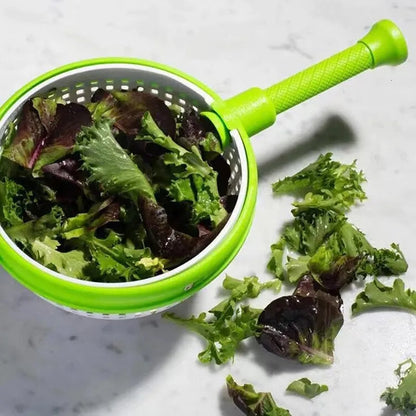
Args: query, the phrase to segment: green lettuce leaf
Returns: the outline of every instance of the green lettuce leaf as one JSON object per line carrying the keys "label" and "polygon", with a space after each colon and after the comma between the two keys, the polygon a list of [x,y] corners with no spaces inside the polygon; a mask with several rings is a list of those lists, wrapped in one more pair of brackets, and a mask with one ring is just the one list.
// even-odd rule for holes
{"label": "green lettuce leaf", "polygon": [[67,218],[63,227],[62,233],[62,237],[68,240],[72,238],[76,238],[84,235],[85,234],[92,233],[100,227],[110,222],[117,221],[120,213],[120,206],[117,202],[113,202],[112,197],[92,205],[88,212],[80,213],[73,217]]}
{"label": "green lettuce leaf", "polygon": [[399,378],[399,382],[397,387],[388,387],[381,396],[388,406],[395,410],[400,411],[402,415],[407,416],[413,415],[416,408],[416,365],[410,358],[399,365],[395,372],[395,373]]}
{"label": "green lettuce leaf", "polygon": [[402,279],[397,278],[394,281],[392,286],[390,287],[383,284],[377,279],[366,285],[364,291],[359,294],[358,295],[352,307],[352,313],[356,315],[365,311],[377,308],[394,308],[403,309],[416,314],[416,291],[409,289],[405,289],[404,283]]}
{"label": "green lettuce leaf", "polygon": [[145,198],[155,201],[155,198],[152,187],[147,178],[134,163],[126,152],[116,141],[111,131],[109,123],[101,121],[96,123],[90,127],[84,127],[78,137],[78,141],[75,149],[79,154],[84,163],[83,167],[89,174],[88,181],[97,183],[103,192],[112,195],[121,195],[137,203],[139,198]]}
{"label": "green lettuce leaf", "polygon": [[186,149],[164,134],[152,118],[148,112],[143,115],[142,122],[143,132],[135,139],[147,141],[154,143],[168,151],[160,156],[164,169],[168,169],[169,175],[163,174],[170,178],[164,186],[173,200],[178,202],[189,201],[191,205],[192,216],[191,223],[195,225],[208,218],[216,228],[226,217],[227,213],[220,201],[217,182],[217,174],[201,156],[197,146],[192,146],[191,150]]}
{"label": "green lettuce leaf", "polygon": [[258,329],[257,320],[262,310],[252,308],[246,305],[239,305],[240,302],[248,298],[255,298],[264,289],[271,288],[277,291],[280,289],[280,282],[276,280],[271,282],[260,283],[256,276],[247,277],[242,280],[235,279],[228,276],[224,279],[223,287],[230,292],[229,297],[210,309],[211,316],[209,318],[206,313],[202,313],[198,316],[193,316],[187,319],[178,317],[172,313],[167,313],[162,316],[198,334],[207,341],[206,347],[198,356],[200,361],[206,363],[213,361],[217,364],[222,364],[233,358],[236,351],[240,343],[245,339],[253,336]]}
{"label": "green lettuce leaf", "polygon": [[290,416],[290,412],[288,410],[278,407],[271,394],[263,392],[256,392],[254,388],[251,384],[238,385],[234,380],[231,375],[228,375],[226,379],[227,390],[229,395],[237,407],[247,416]]}
{"label": "green lettuce leaf", "polygon": [[284,251],[286,246],[286,242],[285,238],[281,237],[276,243],[271,246],[272,255],[267,265],[267,269],[277,277],[278,279],[283,280],[285,279],[285,269],[283,263]]}
{"label": "green lettuce leaf", "polygon": [[105,238],[98,238],[93,233],[85,234],[79,238],[86,247],[92,259],[88,269],[95,277],[95,280],[107,282],[114,282],[138,280],[154,276],[155,274],[163,272],[165,268],[166,260],[158,257],[154,256],[149,248],[138,249],[128,246],[122,242],[120,237],[112,230]]}
{"label": "green lettuce leaf", "polygon": [[56,238],[61,233],[64,220],[64,211],[58,206],[54,206],[50,212],[37,219],[18,224],[6,229],[8,236],[15,242],[20,244],[26,251],[31,252],[31,246],[34,240],[38,239],[42,240],[47,236],[51,238]]}
{"label": "green lettuce leaf", "polygon": [[30,212],[34,200],[33,192],[25,190],[26,188],[9,178],[6,178],[0,182],[0,221],[4,227],[8,227],[21,224],[25,221],[28,212]]}
{"label": "green lettuce leaf", "polygon": [[62,274],[80,279],[85,279],[84,269],[89,263],[84,257],[83,251],[79,250],[73,250],[66,252],[61,252],[57,250],[60,245],[58,241],[46,236],[42,239],[35,239],[31,244],[31,251],[34,258],[45,266]]}
{"label": "green lettuce leaf", "polygon": [[300,378],[302,379],[296,380],[289,384],[286,390],[297,394],[307,398],[311,399],[315,397],[323,392],[328,391],[327,385],[321,385],[316,383],[312,383],[308,378]]}
{"label": "green lettuce leaf", "polygon": [[352,205],[358,201],[362,201],[366,196],[361,186],[365,179],[363,173],[356,170],[356,161],[349,165],[331,160],[332,153],[328,153],[324,155],[320,155],[318,159],[297,173],[273,184],[273,191],[277,194],[301,192],[306,194],[304,200],[294,203],[295,208],[295,212],[300,212],[306,209],[315,208],[331,209],[338,212],[344,212]]}

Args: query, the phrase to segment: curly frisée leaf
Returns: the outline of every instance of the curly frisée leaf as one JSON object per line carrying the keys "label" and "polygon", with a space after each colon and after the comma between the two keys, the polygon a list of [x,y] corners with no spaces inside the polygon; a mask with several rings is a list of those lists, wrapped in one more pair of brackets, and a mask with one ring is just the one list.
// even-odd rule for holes
{"label": "curly fris\u00e9e leaf", "polygon": [[260,392],[256,392],[254,388],[251,384],[238,385],[234,380],[232,376],[228,375],[226,378],[226,383],[229,396],[237,407],[247,416],[290,416],[290,412],[288,410],[278,407],[275,401],[270,393]]}
{"label": "curly fris\u00e9e leaf", "polygon": [[393,409],[401,412],[405,416],[413,415],[416,408],[416,365],[412,359],[408,359],[399,365],[395,372],[395,373],[400,379],[397,387],[389,387],[382,393],[381,397],[386,403],[389,406]]}
{"label": "curly fris\u00e9e leaf", "polygon": [[390,287],[383,284],[377,279],[366,285],[364,291],[357,296],[352,308],[352,313],[356,315],[365,311],[377,308],[394,308],[403,309],[416,314],[416,291],[409,289],[405,289],[404,283],[402,279],[397,278],[394,281],[392,286]]}
{"label": "curly fris\u00e9e leaf", "polygon": [[296,380],[289,384],[286,390],[297,394],[307,398],[311,399],[315,397],[323,392],[328,391],[328,385],[321,385],[316,383],[312,383],[308,378],[300,378],[302,379]]}
{"label": "curly fris\u00e9e leaf", "polygon": [[209,318],[206,313],[202,313],[198,316],[193,316],[187,319],[178,317],[171,313],[166,313],[163,316],[192,331],[197,333],[204,338],[207,342],[206,348],[198,356],[200,361],[206,363],[213,361],[217,364],[222,364],[234,357],[234,355],[239,345],[243,340],[252,336],[259,330],[257,320],[262,310],[252,308],[247,305],[241,305],[240,302],[248,298],[255,298],[263,290],[269,288],[279,291],[281,282],[276,281],[260,283],[256,276],[245,277],[243,280],[235,279],[227,276],[223,283],[224,288],[230,292],[230,296],[209,310],[210,316]]}
{"label": "curly fris\u00e9e leaf", "polygon": [[356,202],[367,198],[361,186],[365,178],[362,172],[357,172],[355,160],[351,165],[342,164],[331,159],[333,153],[328,153],[324,155],[320,155],[318,159],[294,175],[283,179],[273,184],[273,190],[276,194],[302,192],[306,194],[305,200],[294,204],[298,211],[308,208],[319,208],[332,209],[336,211],[343,212]]}

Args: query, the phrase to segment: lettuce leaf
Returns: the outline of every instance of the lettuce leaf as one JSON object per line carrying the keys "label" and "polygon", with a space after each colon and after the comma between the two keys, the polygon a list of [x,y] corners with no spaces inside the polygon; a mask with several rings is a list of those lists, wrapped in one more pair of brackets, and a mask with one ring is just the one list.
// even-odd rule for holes
{"label": "lettuce leaf", "polygon": [[297,394],[306,398],[312,399],[323,392],[328,391],[328,385],[321,385],[316,383],[312,383],[308,378],[301,378],[290,383],[286,389],[286,391],[292,392]]}
{"label": "lettuce leaf", "polygon": [[257,393],[251,384],[238,385],[234,380],[230,374],[226,378],[226,382],[228,393],[230,397],[238,408],[247,416],[290,416],[290,412],[288,410],[278,407],[271,394],[269,393],[261,392]]}
{"label": "lettuce leaf", "polygon": [[12,136],[8,138],[2,156],[26,168],[31,169],[35,164],[38,154],[38,148],[42,143],[46,136],[47,132],[42,124],[38,113],[34,107],[31,100],[29,100],[23,104],[16,130],[14,131]]}
{"label": "lettuce leaf", "polygon": [[156,96],[148,93],[135,91],[115,91],[109,92],[102,89],[98,89],[92,98],[92,103],[87,105],[92,114],[93,119],[97,121],[105,119],[111,120],[115,127],[130,137],[137,135],[140,129],[142,116],[147,112],[150,112],[160,129],[167,135],[174,138],[176,131],[176,124],[171,112],[164,102]]}
{"label": "lettuce leaf", "polygon": [[269,304],[262,312],[259,317],[258,322],[260,329],[256,335],[257,341],[268,351],[285,358],[295,359],[303,364],[312,364],[329,365],[333,363],[334,340],[343,324],[343,318],[340,308],[340,304],[337,298],[321,291],[306,296],[295,295],[280,297]]}
{"label": "lettuce leaf", "polygon": [[412,359],[408,359],[400,364],[394,373],[399,377],[399,382],[397,387],[389,387],[382,393],[381,397],[386,403],[389,406],[393,409],[401,412],[405,416],[413,415],[416,408],[416,363],[414,363]]}
{"label": "lettuce leaf", "polygon": [[88,181],[96,183],[104,193],[111,195],[121,195],[131,200],[137,204],[140,197],[155,201],[154,193],[151,185],[146,177],[134,163],[126,152],[116,141],[111,131],[109,122],[96,122],[93,126],[83,128],[81,132],[78,136],[78,140],[75,149],[79,154],[84,163],[82,168],[89,173]]}
{"label": "lettuce leaf", "polygon": [[301,192],[306,195],[304,199],[294,203],[296,214],[306,209],[315,208],[331,209],[337,212],[345,212],[351,206],[357,202],[365,199],[366,197],[361,185],[365,180],[363,173],[356,170],[356,163],[355,161],[349,165],[332,160],[332,152],[319,156],[317,160],[306,167],[297,173],[276,182],[272,185],[273,191],[277,194]]}
{"label": "lettuce leaf", "polygon": [[71,153],[76,141],[76,137],[83,126],[90,126],[92,122],[91,116],[88,110],[82,105],[75,103],[70,103],[65,105],[57,104],[53,120],[47,123],[51,123],[50,130],[42,143],[42,145],[38,151],[39,153],[33,168],[33,174],[38,176],[43,166],[53,163]]}
{"label": "lettuce leaf", "polygon": [[51,238],[56,238],[61,233],[64,220],[64,211],[58,206],[54,206],[49,213],[42,216],[40,218],[15,225],[6,229],[8,236],[22,247],[28,252],[31,253],[31,246],[33,241],[37,239],[43,239],[47,236]]}
{"label": "lettuce leaf", "polygon": [[120,237],[112,231],[106,238],[99,238],[90,233],[80,237],[86,246],[92,260],[89,266],[89,272],[95,276],[95,281],[114,282],[138,280],[153,276],[164,271],[166,260],[154,256],[149,248],[137,249],[130,247],[122,243]]}
{"label": "lettuce leaf", "polygon": [[265,289],[270,288],[276,291],[280,290],[281,283],[278,280],[262,283],[261,284],[256,276],[245,277],[243,280],[235,279],[228,276],[224,279],[223,288],[229,291],[229,297],[210,309],[209,313],[212,316],[208,317],[206,313],[202,313],[198,316],[193,316],[187,319],[178,317],[172,313],[164,313],[164,317],[198,334],[206,340],[206,347],[198,356],[200,361],[206,363],[213,361],[217,364],[222,364],[233,358],[236,351],[239,345],[243,340],[252,336],[258,331],[257,319],[262,310],[252,308],[247,305],[239,305],[243,300],[257,297],[260,292]]}
{"label": "lettuce leaf", "polygon": [[[363,232],[349,222],[346,216],[348,210],[355,202],[363,200],[366,196],[360,184],[365,180],[362,173],[356,170],[355,162],[349,165],[344,165],[331,159],[332,154],[328,153],[319,157],[315,162],[294,175],[272,184],[275,193],[297,192],[298,198],[293,204],[293,221],[286,225],[278,242],[271,247],[272,255],[267,268],[280,279],[284,279],[292,283],[297,282],[304,274],[310,273],[317,278],[321,273],[329,272],[334,263],[342,256],[360,257],[360,265],[356,269],[356,276],[364,276],[399,275],[407,270],[407,263],[397,244],[392,243],[391,248],[377,249],[370,244]],[[299,253],[299,258],[291,255],[285,260],[284,255],[285,251]]]}
{"label": "lettuce leaf", "polygon": [[165,186],[171,197],[177,202],[190,201],[192,213],[191,224],[197,224],[207,218],[216,227],[226,218],[227,212],[220,202],[220,197],[217,182],[217,174],[207,162],[203,160],[199,151],[196,146],[192,146],[190,151],[179,145],[168,136],[166,136],[156,124],[149,113],[144,113],[142,120],[143,133],[135,138],[138,140],[150,141],[168,151],[160,156],[163,162],[163,166],[169,170],[169,177],[171,178]]}
{"label": "lettuce leaf", "polygon": [[79,250],[73,250],[66,252],[61,252],[57,250],[60,245],[58,241],[53,239],[46,235],[43,239],[38,238],[31,242],[31,252],[34,258],[47,267],[65,275],[81,279],[85,279],[84,269],[89,263],[84,257],[83,251]]}
{"label": "lettuce leaf", "polygon": [[20,224],[27,220],[28,214],[33,206],[33,201],[34,197],[33,192],[25,190],[27,189],[10,178],[6,178],[0,182],[0,220],[4,227],[9,227]]}
{"label": "lettuce leaf", "polygon": [[392,286],[390,287],[383,284],[377,279],[371,282],[366,285],[364,291],[357,296],[352,308],[353,316],[372,309],[379,308],[395,308],[407,310],[412,313],[416,313],[416,291],[409,289],[405,289],[404,283],[402,279],[397,278],[394,281]]}

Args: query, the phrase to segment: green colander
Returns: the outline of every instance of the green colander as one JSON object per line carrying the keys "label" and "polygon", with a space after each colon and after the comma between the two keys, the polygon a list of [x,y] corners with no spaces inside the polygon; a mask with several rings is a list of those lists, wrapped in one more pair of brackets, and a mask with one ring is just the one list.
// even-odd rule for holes
{"label": "green colander", "polygon": [[0,137],[4,138],[8,134],[9,123],[16,123],[23,103],[33,96],[60,97],[64,100],[81,103],[88,102],[97,88],[112,90],[127,90],[136,89],[149,92],[162,99],[169,105],[175,104],[183,108],[190,105],[210,119],[218,131],[224,145],[224,156],[232,168],[228,193],[238,194],[236,206],[225,227],[211,244],[195,257],[178,267],[161,275],[141,281],[122,283],[101,283],[78,280],[53,271],[36,262],[20,250],[0,226],[0,262],[7,271],[26,287],[48,301],[68,311],[96,318],[121,319],[147,315],[166,309],[192,295],[218,276],[238,252],[246,237],[252,220],[255,205],[257,188],[257,170],[249,138],[272,124],[278,114],[311,97],[367,69],[385,64],[394,65],[404,62],[407,57],[406,43],[399,29],[390,21],[384,20],[375,24],[367,35],[351,47],[267,89],[253,88],[227,100],[221,100],[219,96],[203,84],[185,73],[158,63],[130,58],[101,58],[73,63],[53,70],[35,79],[16,92],[0,109]]}

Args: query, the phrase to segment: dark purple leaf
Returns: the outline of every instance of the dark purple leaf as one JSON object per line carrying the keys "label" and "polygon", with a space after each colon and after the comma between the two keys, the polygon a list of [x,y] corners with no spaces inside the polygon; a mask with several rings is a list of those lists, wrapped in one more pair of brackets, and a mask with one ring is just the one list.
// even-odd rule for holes
{"label": "dark purple leaf", "polygon": [[76,136],[80,131],[82,126],[90,126],[92,122],[91,116],[88,110],[82,105],[75,103],[70,103],[65,105],[59,104],[57,106],[55,119],[53,128],[46,140],[45,146],[60,145],[67,148],[71,148],[74,145]]}
{"label": "dark purple leaf", "polygon": [[257,339],[264,348],[277,355],[285,358],[296,359],[302,363],[329,364],[333,363],[333,354],[334,340],[343,323],[343,317],[341,311],[334,303],[320,297],[292,295],[279,298],[268,305],[260,315],[258,322],[262,327]]}
{"label": "dark purple leaf", "polygon": [[195,110],[191,107],[187,107],[183,115],[182,121],[181,128],[179,132],[178,143],[182,146],[186,148],[187,150],[191,150],[192,146],[197,146],[205,137],[208,130],[208,126],[206,122],[205,118],[201,118]]}
{"label": "dark purple leaf", "polygon": [[216,236],[222,228],[222,224],[212,231],[199,237],[194,237],[174,229],[169,223],[167,214],[164,208],[148,199],[141,200],[140,208],[142,215],[144,225],[149,236],[154,250],[157,254],[165,258],[177,260],[185,260],[194,256],[206,247]]}
{"label": "dark purple leaf", "polygon": [[71,183],[81,188],[84,186],[83,175],[80,169],[81,166],[80,162],[73,158],[69,157],[64,160],[47,165],[42,168],[43,172],[49,177],[54,177],[60,180]]}
{"label": "dark purple leaf", "polygon": [[219,155],[209,162],[210,166],[218,173],[217,180],[218,190],[220,195],[222,196],[227,194],[229,181],[231,174],[231,170],[230,166],[223,156]]}
{"label": "dark purple leaf", "polygon": [[107,205],[100,207],[99,215],[92,223],[89,229],[92,230],[99,228],[109,223],[115,222],[119,221],[120,213],[120,202],[114,201]]}
{"label": "dark purple leaf", "polygon": [[87,108],[79,104],[74,103],[70,103],[65,105],[58,104],[56,108],[56,113],[52,129],[46,138],[38,146],[36,152],[38,155],[34,169],[39,170],[44,166],[52,163],[66,156],[72,149],[75,143],[76,136],[80,131],[82,126],[90,126],[92,122],[91,116]]}
{"label": "dark purple leaf", "polygon": [[225,195],[220,198],[220,201],[221,203],[228,213],[230,213],[234,210],[238,197],[238,195]]}
{"label": "dark purple leaf", "polygon": [[342,287],[349,283],[355,278],[356,272],[362,258],[358,256],[356,257],[342,256],[334,263],[329,271],[321,273],[317,280],[322,287],[329,292],[335,292],[339,291]]}
{"label": "dark purple leaf", "polygon": [[330,293],[309,275],[305,275],[299,281],[293,295],[281,297],[270,303],[260,315],[258,322],[262,327],[257,339],[268,351],[285,358],[296,359],[303,363],[331,364],[333,359],[333,346],[334,340],[343,323],[343,318],[341,310],[342,300],[337,289],[333,289],[333,293]]}

